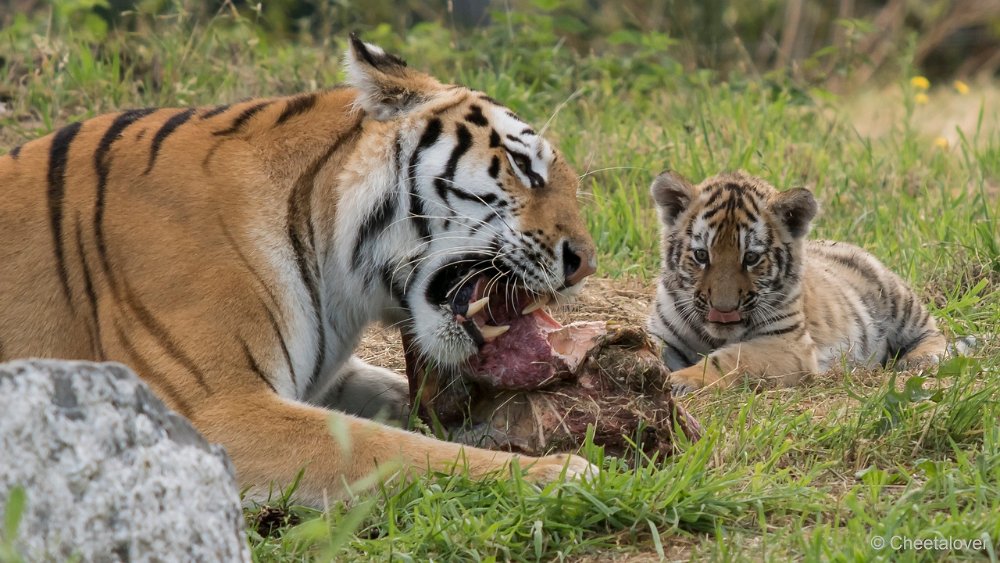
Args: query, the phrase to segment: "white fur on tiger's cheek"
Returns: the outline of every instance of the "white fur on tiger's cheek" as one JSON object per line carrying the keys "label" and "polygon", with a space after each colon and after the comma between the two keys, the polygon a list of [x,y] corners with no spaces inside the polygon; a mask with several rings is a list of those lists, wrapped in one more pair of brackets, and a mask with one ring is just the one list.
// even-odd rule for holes
{"label": "white fur on tiger's cheek", "polygon": [[415,342],[421,354],[445,366],[458,366],[476,352],[478,348],[465,329],[454,320],[454,315],[446,305],[430,303],[423,297],[426,290],[426,283],[415,284],[411,293],[410,303],[412,330]]}

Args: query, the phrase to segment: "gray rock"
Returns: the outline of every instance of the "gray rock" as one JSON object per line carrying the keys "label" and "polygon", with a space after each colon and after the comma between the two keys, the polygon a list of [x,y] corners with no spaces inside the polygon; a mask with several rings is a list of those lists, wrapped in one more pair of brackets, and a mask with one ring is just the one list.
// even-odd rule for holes
{"label": "gray rock", "polygon": [[74,556],[83,561],[250,561],[234,470],[222,447],[208,444],[186,419],[168,410],[136,375],[123,365],[52,361],[19,361],[0,365],[0,515],[13,486],[22,486],[27,499],[15,546],[26,560],[64,560]]}

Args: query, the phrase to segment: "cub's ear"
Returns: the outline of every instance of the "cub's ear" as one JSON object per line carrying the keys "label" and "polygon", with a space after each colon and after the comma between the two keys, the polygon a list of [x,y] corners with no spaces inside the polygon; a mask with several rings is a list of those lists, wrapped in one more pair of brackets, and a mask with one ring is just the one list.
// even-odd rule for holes
{"label": "cub's ear", "polygon": [[696,194],[696,188],[678,173],[669,170],[663,172],[653,180],[650,190],[651,194],[659,209],[661,219],[665,225],[672,226],[683,211],[689,207]]}
{"label": "cub's ear", "polygon": [[811,221],[815,216],[818,210],[818,204],[811,192],[803,188],[797,188],[782,192],[771,198],[770,208],[775,215],[786,227],[791,235],[796,238],[801,238],[808,233]]}
{"label": "cub's ear", "polygon": [[350,46],[345,55],[345,64],[348,76],[348,83],[360,91],[359,104],[364,110],[378,120],[387,120],[404,114],[428,100],[443,89],[442,85],[434,78],[424,73],[410,69],[404,60],[392,54],[387,53],[378,46],[362,41],[355,32],[350,34]]}

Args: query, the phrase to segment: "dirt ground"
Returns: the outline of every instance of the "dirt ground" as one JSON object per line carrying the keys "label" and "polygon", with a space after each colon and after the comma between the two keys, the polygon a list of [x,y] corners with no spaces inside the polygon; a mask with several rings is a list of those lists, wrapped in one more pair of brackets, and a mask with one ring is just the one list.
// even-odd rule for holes
{"label": "dirt ground", "polygon": [[[573,303],[550,311],[555,318],[563,323],[592,320],[600,320],[630,325],[644,326],[654,294],[655,281],[643,282],[631,279],[616,280],[600,278],[591,278],[587,283],[580,297]],[[402,348],[398,331],[385,329],[380,327],[373,327],[366,334],[358,350],[358,355],[366,361],[375,365],[395,370],[402,375],[405,371]]]}

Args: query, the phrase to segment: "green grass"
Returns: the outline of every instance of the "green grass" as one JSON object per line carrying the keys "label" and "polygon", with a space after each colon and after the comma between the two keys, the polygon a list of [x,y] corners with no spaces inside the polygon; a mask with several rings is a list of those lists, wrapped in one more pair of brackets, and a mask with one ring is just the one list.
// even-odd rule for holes
{"label": "green grass", "polygon": [[[959,142],[942,151],[921,128],[905,76],[899,117],[879,139],[858,136],[845,98],[793,85],[779,77],[723,80],[709,71],[685,72],[660,54],[576,56],[519,28],[516,40],[502,21],[497,27],[458,38],[455,53],[440,49],[453,38],[450,30],[433,26],[416,29],[404,40],[379,29],[366,34],[396,49],[414,66],[491,93],[540,126],[564,102],[548,133],[584,177],[581,203],[601,253],[602,275],[652,280],[656,276],[658,231],[646,188],[656,172],[669,167],[697,180],[724,169],[743,168],[782,187],[807,186],[823,204],[813,235],[851,241],[872,251],[919,289],[950,334],[977,334],[981,344],[974,357],[916,377],[859,371],[825,375],[798,389],[756,392],[746,389],[696,395],[685,403],[706,427],[706,437],[667,460],[617,460],[589,446],[584,453],[605,468],[597,482],[532,486],[519,479],[472,482],[461,476],[430,476],[408,484],[394,482],[318,513],[295,505],[293,495],[276,494],[270,511],[248,509],[250,544],[258,561],[318,559],[480,560],[625,557],[630,554],[720,560],[807,558],[813,560],[987,558],[996,561],[1000,542],[1000,227],[1000,132],[985,125],[961,133]],[[45,22],[22,18],[0,34],[0,54],[6,61],[0,94],[12,111],[0,116],[0,152],[72,120],[123,107],[219,103],[254,95],[275,95],[332,85],[342,78],[337,62],[346,39],[275,43],[250,24],[223,17],[196,27],[181,17],[149,22],[142,33],[114,33],[102,41],[47,30]],[[950,552],[872,549],[871,537],[984,539],[983,550]],[[980,124],[997,118],[986,106]],[[267,515],[274,526],[255,527]]]}

